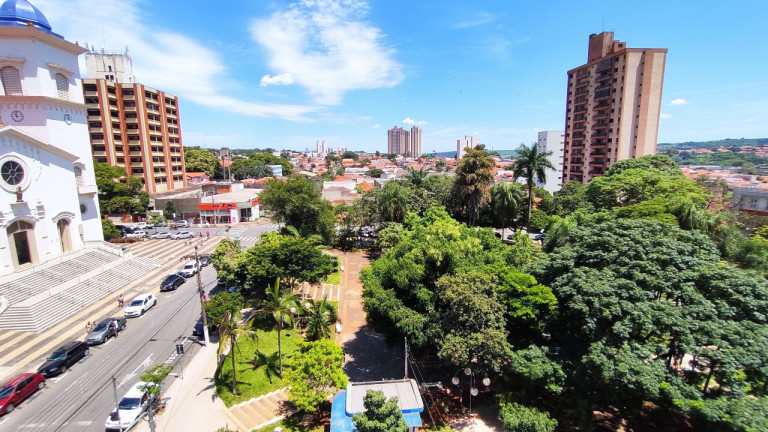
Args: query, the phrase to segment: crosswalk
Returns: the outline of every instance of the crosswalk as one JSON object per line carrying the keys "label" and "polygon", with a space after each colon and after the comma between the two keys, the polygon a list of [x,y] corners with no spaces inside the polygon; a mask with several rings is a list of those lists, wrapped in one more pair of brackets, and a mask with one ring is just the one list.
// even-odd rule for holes
{"label": "crosswalk", "polygon": [[300,298],[305,299],[321,300],[325,297],[331,301],[340,301],[341,297],[341,287],[338,285],[328,284],[312,285],[305,283],[299,289],[299,294]]}
{"label": "crosswalk", "polygon": [[193,254],[195,251],[194,247],[198,246],[197,254],[204,254],[213,252],[219,241],[219,237],[213,237],[210,239],[203,240],[202,244],[197,240],[190,241],[165,239],[147,240],[127,245],[134,257],[150,258],[164,262],[172,259],[177,260],[180,256]]}

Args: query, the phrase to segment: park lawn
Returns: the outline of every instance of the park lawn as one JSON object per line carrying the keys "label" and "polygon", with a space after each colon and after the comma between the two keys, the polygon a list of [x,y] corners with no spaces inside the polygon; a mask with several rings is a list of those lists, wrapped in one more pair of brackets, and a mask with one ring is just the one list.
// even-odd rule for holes
{"label": "park lawn", "polygon": [[[323,282],[329,284],[340,285],[341,281],[341,271],[337,271],[333,273],[332,273],[328,276],[326,278]],[[338,258],[338,262],[339,268],[341,267],[342,263],[342,262],[341,258]]]}
{"label": "park lawn", "polygon": [[[232,351],[227,356],[215,380],[217,393],[220,398],[228,407],[274,391],[289,385],[279,377],[279,372],[277,331],[273,329],[274,322],[270,316],[254,323],[254,327],[258,336],[255,342],[249,337],[245,335],[240,337],[234,350],[237,370],[237,383],[238,395],[233,395],[231,391],[232,381],[231,369],[232,363],[231,357]],[[292,355],[298,348],[299,343],[302,339],[298,330],[289,328],[282,331],[282,338],[283,370],[286,371]],[[258,367],[254,368],[253,360],[257,351],[261,354]]]}

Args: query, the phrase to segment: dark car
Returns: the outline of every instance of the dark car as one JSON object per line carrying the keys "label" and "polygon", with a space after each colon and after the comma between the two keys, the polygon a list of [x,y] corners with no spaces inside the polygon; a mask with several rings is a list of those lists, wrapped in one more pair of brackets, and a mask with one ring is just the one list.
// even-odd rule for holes
{"label": "dark car", "polygon": [[[201,316],[196,323],[193,328],[192,334],[195,336],[198,336],[202,338],[204,334],[203,331],[204,327],[203,324],[203,320],[202,316]],[[212,325],[212,321],[210,317],[207,317],[207,322],[210,328]]]}
{"label": "dark car", "polygon": [[45,388],[45,377],[38,373],[23,373],[11,379],[0,386],[0,416],[11,412],[23,401],[38,390]]}
{"label": "dark car", "polygon": [[202,255],[198,257],[198,263],[199,261],[201,267],[205,267],[209,265],[211,262],[211,256],[209,255]]}
{"label": "dark car", "polygon": [[48,377],[56,375],[65,372],[70,367],[84,357],[88,356],[89,352],[89,347],[85,342],[75,341],[71,341],[61,346],[57,349],[47,358],[45,363],[39,368],[38,373]]}
{"label": "dark car", "polygon": [[[100,344],[106,342],[109,338],[114,336],[126,327],[127,320],[123,317],[111,317],[103,320],[98,324],[94,328],[88,335],[84,341],[89,345]],[[116,326],[111,324],[115,321]]]}
{"label": "dark car", "polygon": [[160,286],[160,291],[168,291],[175,290],[185,282],[185,278],[178,274],[171,274],[164,279]]}
{"label": "dark car", "polygon": [[122,236],[126,236],[128,234],[133,234],[135,230],[133,228],[123,225],[115,225],[115,228],[119,229],[121,233]]}

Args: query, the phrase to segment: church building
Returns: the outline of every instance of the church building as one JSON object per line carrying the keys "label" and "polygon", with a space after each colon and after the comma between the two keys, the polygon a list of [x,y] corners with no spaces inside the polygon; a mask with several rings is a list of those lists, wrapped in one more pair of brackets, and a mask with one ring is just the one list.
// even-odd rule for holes
{"label": "church building", "polygon": [[79,75],[78,56],[88,51],[55,33],[43,14],[26,0],[5,0],[0,7],[0,169],[0,277],[61,257],[64,253],[84,249],[88,242],[103,241],[103,237],[81,80]]}

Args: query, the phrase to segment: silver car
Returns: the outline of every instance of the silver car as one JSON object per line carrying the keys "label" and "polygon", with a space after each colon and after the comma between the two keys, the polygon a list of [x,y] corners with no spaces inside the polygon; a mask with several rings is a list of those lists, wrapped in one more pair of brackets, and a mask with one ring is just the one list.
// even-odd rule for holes
{"label": "silver car", "polygon": [[[89,345],[101,344],[107,341],[110,337],[114,337],[119,332],[125,329],[127,320],[123,317],[111,317],[103,320],[98,324],[94,328],[88,335],[84,341]],[[115,321],[116,325],[111,324]]]}
{"label": "silver car", "polygon": [[173,239],[187,239],[194,238],[194,234],[188,231],[183,231],[176,233],[172,234],[170,238]]}

